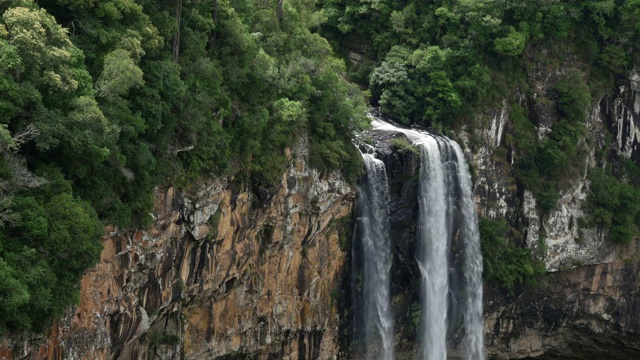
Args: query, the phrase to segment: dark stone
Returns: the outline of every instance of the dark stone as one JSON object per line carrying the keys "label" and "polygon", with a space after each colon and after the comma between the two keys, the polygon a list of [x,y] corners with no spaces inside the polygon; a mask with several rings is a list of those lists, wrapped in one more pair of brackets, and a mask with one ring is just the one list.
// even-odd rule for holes
{"label": "dark stone", "polygon": [[[635,98],[640,96],[638,92],[631,90],[628,82],[626,79],[617,86],[615,94],[611,96],[607,96],[602,99],[600,105],[602,114],[605,119],[608,129],[613,136],[617,148],[617,144],[616,139],[622,139],[622,146],[616,150],[624,152],[631,151],[631,159],[636,165],[640,165],[640,141],[631,131],[631,124],[635,128],[640,128],[640,114],[636,113],[634,109]],[[631,144],[627,145],[627,140],[633,137]]]}
{"label": "dark stone", "polygon": [[287,177],[287,189],[289,189],[290,190],[295,188],[297,184],[297,181],[295,177],[291,176]]}
{"label": "dark stone", "polygon": [[[540,289],[531,289],[515,299],[506,295],[491,294],[491,305],[485,307],[485,316],[489,318],[494,316],[498,319],[485,339],[489,353],[488,358],[527,358],[526,351],[532,350],[539,354],[534,359],[596,359],[619,360],[640,358],[640,306],[637,295],[637,290],[640,286],[640,275],[637,262],[614,261],[608,264],[591,265],[549,275],[546,288]],[[518,342],[521,336],[529,336],[536,333],[543,341],[542,349],[516,349],[510,345]],[[503,326],[506,320],[511,326]],[[508,329],[502,333],[501,329]]]}

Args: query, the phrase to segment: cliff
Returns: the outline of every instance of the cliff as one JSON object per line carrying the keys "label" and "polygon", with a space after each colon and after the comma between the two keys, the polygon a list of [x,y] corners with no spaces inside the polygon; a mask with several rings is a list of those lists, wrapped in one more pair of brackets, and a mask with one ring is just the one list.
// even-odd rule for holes
{"label": "cliff", "polygon": [[583,266],[549,275],[547,286],[524,293],[514,298],[496,294],[489,296],[485,305],[485,321],[488,358],[499,359],[532,358],[539,359],[628,359],[639,358],[640,348],[637,340],[640,336],[640,315],[636,293],[639,286],[638,261],[635,249],[630,257],[603,264]]}
{"label": "cliff", "polygon": [[[615,244],[608,238],[608,229],[591,226],[587,220],[585,205],[591,184],[588,175],[588,169],[605,166],[597,157],[597,152],[606,153],[604,161],[615,165],[617,155],[628,158],[638,164],[638,138],[637,131],[640,108],[638,104],[638,74],[632,73],[629,78],[619,83],[615,93],[603,97],[589,110],[586,119],[586,134],[581,145],[587,151],[581,171],[567,179],[568,186],[560,192],[560,200],[548,214],[542,214],[537,208],[535,198],[514,179],[512,163],[514,148],[506,143],[505,131],[512,122],[506,102],[503,107],[480,117],[481,126],[468,133],[481,137],[487,145],[468,155],[476,171],[476,194],[479,213],[488,218],[506,218],[511,225],[521,233],[525,245],[539,250],[548,273],[541,286],[510,296],[489,286],[485,292],[485,341],[488,357],[499,359],[527,358],[546,359],[627,359],[640,357],[640,349],[637,345],[639,316],[634,293],[638,287],[637,270],[640,262],[637,256],[637,239],[628,245]],[[529,108],[540,137],[545,137],[558,114],[542,110],[551,85],[563,70],[534,68],[529,77],[535,91],[533,98],[520,97],[520,103]],[[469,138],[461,134],[460,138],[468,143]],[[508,153],[504,158],[501,152],[506,148]],[[610,135],[614,141],[608,142]]]}
{"label": "cliff", "polygon": [[[157,189],[152,223],[148,230],[108,230],[100,263],[83,277],[81,303],[69,311],[44,338],[25,335],[5,339],[0,346],[0,358],[59,359],[200,359],[204,358],[321,359],[362,357],[357,346],[347,346],[355,303],[348,297],[351,272],[349,222],[356,193],[337,173],[321,173],[308,167],[305,143],[287,154],[290,164],[277,189],[256,196],[245,184],[230,178],[195,185],[184,194],[171,187]],[[537,210],[535,197],[514,178],[514,148],[505,141],[512,127],[511,108],[507,102],[479,116],[475,128],[464,128],[453,134],[464,146],[475,176],[475,192],[479,215],[493,219],[505,218],[521,235],[521,245],[539,249],[549,273],[541,287],[508,295],[488,285],[485,292],[485,340],[488,358],[582,359],[587,358],[629,359],[640,356],[640,316],[635,289],[639,288],[637,241],[626,247],[610,243],[606,230],[587,226],[584,207],[589,189],[588,169],[599,166],[595,152],[607,146],[607,131],[614,137],[611,150],[636,162],[640,153],[638,75],[634,73],[611,95],[603,97],[587,114],[584,165],[560,194],[558,204],[546,215]],[[410,359],[416,356],[417,265],[415,261],[416,197],[420,155],[397,144],[404,135],[372,132],[365,134],[388,169],[391,203],[391,237],[393,241],[393,302],[396,324],[397,359]],[[540,139],[548,135],[557,116],[545,103],[549,87],[562,73],[534,68],[530,76],[538,92],[534,97],[517,96],[519,104],[530,109]],[[449,327],[449,355],[455,359],[461,352],[460,326]]]}
{"label": "cliff", "polygon": [[[585,205],[590,189],[589,169],[603,166],[597,152],[611,152],[604,161],[615,163],[617,154],[637,162],[638,142],[638,76],[632,73],[628,80],[620,84],[615,94],[604,97],[591,108],[585,118],[586,136],[580,141],[586,152],[579,171],[572,174],[561,191],[558,203],[547,213],[541,212],[532,193],[517,180],[514,159],[516,149],[506,141],[513,128],[512,109],[505,100],[500,107],[478,116],[475,128],[463,128],[452,135],[465,145],[467,157],[475,175],[475,193],[479,215],[491,219],[506,219],[521,245],[533,248],[541,257],[548,272],[539,287],[521,288],[512,295],[489,284],[485,288],[485,343],[488,359],[532,358],[547,359],[627,359],[640,357],[640,348],[637,344],[640,319],[635,298],[639,280],[638,273],[637,239],[628,245],[615,244],[608,238],[608,229],[590,225]],[[390,194],[391,235],[394,253],[393,278],[393,304],[396,321],[395,336],[396,355],[398,359],[412,359],[417,356],[416,325],[419,305],[419,276],[414,255],[416,251],[415,234],[418,207],[416,197],[419,162],[418,154],[396,145],[399,139],[407,140],[402,134],[373,131],[363,135],[376,148],[377,157],[384,161],[389,180]],[[563,74],[561,69],[533,69],[529,78],[539,92],[530,97],[518,95],[518,103],[529,110],[539,138],[547,137],[559,115],[546,105],[552,84]],[[460,325],[449,323],[449,358],[462,358]],[[354,335],[356,342],[351,354],[352,358],[364,358]],[[613,136],[614,142],[606,141],[609,136]],[[455,254],[452,258],[455,268]]]}
{"label": "cliff", "polygon": [[1,344],[0,358],[61,359],[196,359],[210,358],[328,359],[338,352],[338,320],[335,295],[345,262],[345,238],[340,236],[352,209],[355,190],[336,173],[321,173],[308,167],[306,160],[306,145],[301,147],[289,153],[290,167],[281,179],[280,187],[260,202],[242,183],[229,179],[194,185],[189,194],[181,193],[172,187],[158,189],[153,214],[154,221],[148,230],[120,231],[112,229],[103,241],[104,248],[99,264],[85,274],[81,284],[81,301],[42,339],[23,337],[6,340]]}

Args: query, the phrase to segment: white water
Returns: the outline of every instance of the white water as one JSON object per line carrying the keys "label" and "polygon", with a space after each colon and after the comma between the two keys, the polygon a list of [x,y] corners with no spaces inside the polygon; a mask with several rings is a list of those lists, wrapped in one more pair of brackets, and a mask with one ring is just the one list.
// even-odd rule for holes
{"label": "white water", "polygon": [[363,154],[366,170],[366,177],[361,189],[360,203],[361,215],[359,219],[362,229],[362,239],[364,266],[363,280],[364,302],[364,320],[366,348],[368,352],[367,359],[389,360],[393,359],[393,318],[390,306],[390,281],[391,259],[390,241],[388,232],[389,226],[388,208],[389,196],[388,186],[384,163],[370,154]]}
{"label": "white water", "polygon": [[458,166],[458,177],[460,184],[462,208],[462,213],[464,221],[462,231],[465,247],[465,268],[464,274],[468,297],[465,310],[466,346],[466,360],[484,360],[484,329],[482,297],[482,272],[483,262],[479,239],[478,223],[472,186],[472,180],[466,165],[462,151],[457,143],[452,142],[458,164],[464,164],[464,166]]}
{"label": "white water", "polygon": [[454,217],[457,211],[460,219],[458,223],[461,238],[464,249],[464,283],[466,296],[464,314],[466,360],[484,360],[482,302],[482,258],[480,250],[478,228],[470,174],[459,145],[450,139],[423,131],[399,128],[378,119],[372,118],[373,129],[404,133],[410,141],[421,149],[421,160],[419,202],[420,211],[418,261],[422,279],[421,290],[421,304],[422,308],[420,353],[423,359],[434,360],[445,360],[447,355],[446,343],[449,284],[449,249],[451,240],[455,235]]}

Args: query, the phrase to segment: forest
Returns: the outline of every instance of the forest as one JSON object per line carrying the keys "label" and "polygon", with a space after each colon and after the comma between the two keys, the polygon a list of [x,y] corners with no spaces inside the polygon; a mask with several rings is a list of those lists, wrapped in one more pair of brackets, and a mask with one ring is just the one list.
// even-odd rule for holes
{"label": "forest", "polygon": [[[505,99],[514,105],[508,143],[518,150],[516,178],[535,194],[542,212],[554,207],[567,174],[578,170],[583,151],[585,108],[604,95],[640,61],[640,0],[428,0],[50,0],[0,0],[0,240],[0,333],[28,330],[41,331],[79,299],[79,281],[84,271],[99,260],[104,225],[113,224],[120,229],[148,226],[155,188],[170,183],[185,191],[210,177],[232,176],[258,193],[271,192],[288,163],[283,150],[304,139],[310,146],[310,164],[321,170],[340,170],[353,183],[362,172],[362,159],[352,143],[353,134],[368,127],[366,112],[372,106],[401,123],[427,126],[446,134],[474,123],[475,115]],[[623,243],[635,236],[640,208],[640,174],[634,166],[608,166],[604,153],[602,169],[591,174],[595,185],[588,201],[594,225],[612,227],[612,240]],[[564,62],[564,51],[574,58],[563,78],[554,85],[553,105],[562,116],[549,137],[539,140],[524,108],[517,106],[516,95],[528,92],[527,73],[533,62]],[[484,254],[491,270],[486,276],[509,288],[540,272],[533,264],[524,273],[500,275],[514,261],[534,262],[532,254],[520,249],[489,246],[495,253]],[[485,238],[497,243],[510,233],[505,224],[484,222]],[[551,49],[553,56],[539,56],[540,48]],[[348,60],[354,52],[360,60]]]}

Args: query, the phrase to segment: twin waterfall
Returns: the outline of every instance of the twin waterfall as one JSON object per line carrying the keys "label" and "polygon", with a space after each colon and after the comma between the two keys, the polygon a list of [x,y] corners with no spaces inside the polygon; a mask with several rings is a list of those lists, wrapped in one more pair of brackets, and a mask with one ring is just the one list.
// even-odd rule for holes
{"label": "twin waterfall", "polygon": [[[419,210],[415,256],[421,277],[420,300],[420,315],[416,338],[419,348],[419,359],[442,360],[447,359],[447,335],[453,324],[464,329],[464,358],[471,360],[483,360],[482,274],[482,258],[480,250],[478,228],[471,179],[463,154],[458,144],[444,137],[417,130],[400,128],[375,118],[371,121],[375,130],[404,134],[421,152],[418,198]],[[389,237],[389,192],[384,163],[372,154],[363,154],[366,167],[366,174],[360,188],[358,229],[362,258],[361,291],[363,295],[362,330],[368,359],[389,360],[394,358],[393,329],[394,318],[391,304],[391,280],[392,258],[391,241]],[[456,257],[457,269],[449,260]]]}

